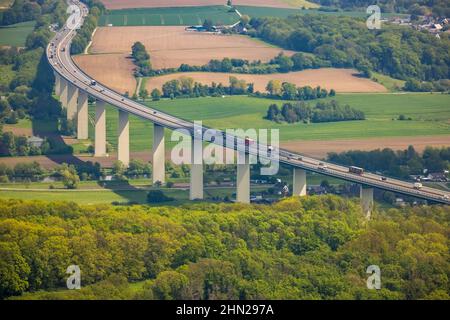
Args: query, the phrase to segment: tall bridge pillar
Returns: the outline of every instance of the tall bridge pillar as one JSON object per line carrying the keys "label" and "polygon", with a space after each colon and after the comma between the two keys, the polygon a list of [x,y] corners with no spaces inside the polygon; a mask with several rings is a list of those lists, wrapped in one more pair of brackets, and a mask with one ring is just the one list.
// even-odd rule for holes
{"label": "tall bridge pillar", "polygon": [[61,104],[63,108],[67,108],[67,106],[68,100],[67,102],[68,96],[68,83],[64,78],[60,77],[59,76],[60,82],[60,86],[59,95]]}
{"label": "tall bridge pillar", "polygon": [[106,117],[105,102],[97,99],[95,107],[95,145],[95,157],[102,157],[106,155]]}
{"label": "tall bridge pillar", "polygon": [[245,164],[237,164],[237,175],[236,184],[237,186],[236,201],[240,203],[250,203],[250,167],[249,160],[247,155],[238,155],[238,157],[245,157]]}
{"label": "tall bridge pillar", "polygon": [[195,143],[194,139],[192,139],[191,148],[191,159],[190,182],[190,197],[189,195],[190,200],[201,199],[204,197],[203,192],[204,185],[203,178],[203,154],[201,142],[199,144],[200,150],[197,156],[198,159],[196,159],[195,154],[196,149],[194,145]]}
{"label": "tall bridge pillar", "polygon": [[75,116],[77,111],[77,110],[78,88],[72,84],[68,83],[67,98],[67,119],[70,120],[74,119]]}
{"label": "tall bridge pillar", "polygon": [[154,185],[158,181],[164,184],[165,180],[165,144],[164,131],[164,127],[157,124],[154,124],[152,154],[152,180]]}
{"label": "tall bridge pillar", "polygon": [[61,79],[59,75],[55,72],[54,71],[55,81],[55,95],[60,96],[61,92]]}
{"label": "tall bridge pillar", "polygon": [[129,164],[129,117],[128,113],[123,111],[119,110],[118,136],[118,160],[122,162],[127,168]]}
{"label": "tall bridge pillar", "polygon": [[88,139],[88,128],[89,124],[88,113],[88,95],[85,91],[80,91],[79,93],[77,109],[77,138],[80,139]]}
{"label": "tall bridge pillar", "polygon": [[360,195],[362,211],[366,218],[370,220],[371,213],[373,209],[373,188],[369,188],[362,185],[360,187]]}
{"label": "tall bridge pillar", "polygon": [[307,192],[306,173],[306,171],[302,169],[294,168],[293,171],[293,196],[306,196]]}

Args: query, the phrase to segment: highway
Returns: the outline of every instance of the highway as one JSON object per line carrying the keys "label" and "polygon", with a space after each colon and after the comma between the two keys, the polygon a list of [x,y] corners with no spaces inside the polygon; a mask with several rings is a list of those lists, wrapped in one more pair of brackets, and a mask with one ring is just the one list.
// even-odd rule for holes
{"label": "highway", "polygon": [[[70,49],[71,42],[76,34],[76,28],[70,29],[65,25],[51,41],[47,48],[47,58],[54,71],[70,83],[91,96],[107,103],[121,110],[173,130],[178,129],[186,129],[194,136],[194,123],[143,105],[118,93],[97,81],[95,85],[90,85],[94,80],[77,67],[71,58]],[[349,168],[309,157],[283,149],[279,149],[279,161],[289,166],[298,168],[370,187],[372,187],[443,204],[450,204],[450,192],[427,187],[416,189],[413,183],[385,177],[367,172],[360,174],[349,173]],[[88,8],[82,3],[72,0],[67,3],[77,5],[81,10],[83,17],[79,23],[80,27],[85,17],[88,13]],[[230,136],[220,130],[216,131],[225,138],[237,139],[242,141],[242,138]],[[250,155],[255,152],[246,150]],[[258,147],[267,147],[258,143]],[[204,132],[209,128],[203,127]]]}

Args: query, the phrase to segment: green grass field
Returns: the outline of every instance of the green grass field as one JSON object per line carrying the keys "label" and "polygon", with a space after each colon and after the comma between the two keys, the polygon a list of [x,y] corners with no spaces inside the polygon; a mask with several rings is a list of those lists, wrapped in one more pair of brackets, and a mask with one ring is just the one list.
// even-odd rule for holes
{"label": "green grass field", "polygon": [[[365,11],[350,11],[328,12],[322,11],[315,9],[300,9],[301,7],[299,5],[299,9],[277,8],[266,7],[244,6],[235,6],[241,14],[246,15],[257,18],[262,17],[274,17],[285,18],[292,15],[301,14],[315,14],[336,15],[340,15],[353,17],[364,18],[368,17]],[[394,16],[392,15],[400,16],[397,14],[383,13],[382,16],[385,17]]]}
{"label": "green grass field", "polygon": [[[221,128],[269,128],[280,129],[280,141],[317,140],[356,139],[383,137],[446,135],[450,134],[450,95],[438,94],[339,94],[334,98],[340,102],[365,112],[367,120],[310,124],[279,124],[263,119],[269,106],[272,102],[281,105],[281,101],[240,96],[221,98],[204,98],[165,100],[157,102],[147,102],[148,105],[174,115],[190,120],[203,120],[204,125]],[[137,151],[150,150],[152,142],[152,125],[131,115],[130,118],[131,151]],[[109,106],[107,110],[107,139],[114,147],[117,143],[117,110]],[[411,117],[412,121],[400,121],[396,120],[400,114]],[[170,141],[170,132],[166,130],[166,141]],[[90,114],[94,117],[94,109],[91,105]],[[93,138],[93,129],[91,128],[89,137]]]}
{"label": "green grass field", "polygon": [[[119,188],[115,189],[89,190],[89,188],[82,188],[78,190],[46,190],[48,184],[42,183],[31,183],[28,190],[19,189],[20,185],[16,186],[9,184],[0,184],[0,188],[8,188],[9,190],[4,189],[0,191],[0,199],[40,200],[53,201],[75,201],[80,204],[94,204],[118,202],[123,203],[132,202],[142,204],[146,204],[146,197],[149,190],[155,188],[139,188],[124,190]],[[168,196],[175,200],[167,202],[157,205],[179,205],[189,200],[189,190],[179,189],[170,189],[162,188],[163,192]],[[231,198],[236,188],[229,187],[227,188],[205,188],[205,201],[211,201],[213,197],[223,197],[227,196]],[[267,190],[268,186],[260,186],[252,187],[252,193]],[[86,184],[96,184],[96,182],[86,182]]]}
{"label": "green grass field", "polygon": [[21,47],[25,46],[25,42],[28,35],[33,30],[35,23],[34,21],[29,21],[8,26],[0,27],[0,46],[16,46]]}
{"label": "green grass field", "polygon": [[205,19],[211,19],[216,24],[220,25],[224,24],[227,25],[235,23],[239,20],[239,16],[234,12],[229,12],[228,8],[224,6],[206,6],[202,7],[183,7],[161,8],[146,8],[126,9],[109,11],[106,15],[101,15],[99,22],[99,26],[106,26],[110,24],[114,26],[166,26],[189,25],[197,25],[202,24]]}
{"label": "green grass field", "polygon": [[[112,10],[100,17],[99,26],[106,26],[110,24],[114,26],[158,26],[197,25],[202,24],[205,19],[211,19],[216,24],[223,24],[228,25],[236,22],[240,19],[237,14],[233,12],[229,12],[228,8],[224,6],[205,6],[201,7],[181,7],[159,8],[144,8]],[[314,14],[341,15],[364,18],[368,15],[363,11],[352,11],[330,12],[320,11],[316,9],[300,9],[304,6],[311,7],[304,3],[302,6],[302,1],[292,0],[293,2],[297,1],[299,9],[293,9],[249,6],[235,6],[242,15],[248,15],[252,17],[265,17],[269,16],[285,18],[291,15],[300,14]],[[393,14],[382,14],[387,17]]]}

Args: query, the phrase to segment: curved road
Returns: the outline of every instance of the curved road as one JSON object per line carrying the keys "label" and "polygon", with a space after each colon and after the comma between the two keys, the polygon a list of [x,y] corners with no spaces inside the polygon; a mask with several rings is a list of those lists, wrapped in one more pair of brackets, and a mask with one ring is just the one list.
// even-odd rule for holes
{"label": "curved road", "polygon": [[[94,80],[77,67],[71,58],[70,49],[71,42],[76,34],[76,28],[72,30],[64,26],[55,36],[47,48],[48,61],[56,73],[72,84],[96,99],[101,100],[121,110],[170,129],[186,129],[194,136],[194,123],[145,106],[118,93],[99,83],[92,85],[90,81]],[[415,197],[443,204],[450,204],[450,193],[440,190],[427,187],[416,189],[412,183],[390,178],[386,178],[376,174],[366,172],[361,175],[350,173],[348,167],[329,163],[286,150],[279,149],[279,161],[290,166],[314,172],[367,186]],[[87,7],[82,3],[76,0],[71,0],[67,3],[76,5],[80,8],[83,17],[78,25],[81,26],[85,17],[88,13]],[[230,136],[221,131],[217,130],[225,138]],[[247,152],[254,154],[253,150]],[[241,139],[232,136],[233,139]]]}

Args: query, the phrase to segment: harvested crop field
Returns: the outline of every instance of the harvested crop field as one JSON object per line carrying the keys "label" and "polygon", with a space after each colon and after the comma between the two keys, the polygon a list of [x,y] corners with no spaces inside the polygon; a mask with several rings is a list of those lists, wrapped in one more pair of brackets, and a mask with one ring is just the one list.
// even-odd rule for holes
{"label": "harvested crop field", "polygon": [[182,63],[199,66],[208,63],[211,59],[236,58],[255,60],[268,61],[282,51],[287,55],[293,55],[293,51],[285,51],[249,37],[237,35],[222,35],[194,32],[187,32],[184,27],[173,26],[169,27],[155,27],[102,27],[97,29],[90,49],[90,53],[130,53],[132,45],[137,41],[142,42],[150,54],[152,65],[154,69],[179,67]]}
{"label": "harvested crop field", "polygon": [[[112,10],[128,8],[140,8],[144,7],[146,8],[169,7],[196,6],[224,5],[227,2],[223,0],[101,0],[104,4],[106,8]],[[306,1],[294,0],[234,0],[232,4],[237,5],[262,6],[268,7],[291,8],[302,5],[307,6],[314,6]]]}
{"label": "harvested crop field", "polygon": [[200,83],[209,85],[213,82],[227,85],[229,82],[229,77],[233,76],[244,80],[248,83],[254,83],[254,87],[256,91],[265,92],[266,85],[271,80],[279,80],[282,82],[288,82],[296,84],[298,86],[304,86],[308,85],[313,87],[320,86],[329,90],[333,89],[339,92],[385,92],[388,90],[378,83],[365,78],[355,76],[356,71],[352,69],[323,68],[323,69],[306,70],[297,72],[283,73],[262,75],[246,74],[215,73],[207,72],[190,72],[173,74],[149,78],[147,82],[147,89],[151,90],[155,88],[161,88],[164,83],[173,79],[177,79],[182,76],[189,77]]}
{"label": "harvested crop field", "polygon": [[395,150],[403,150],[407,149],[409,145],[413,145],[417,152],[422,152],[427,146],[438,147],[450,147],[450,136],[446,136],[404,137],[374,138],[366,139],[353,139],[325,141],[318,141],[314,140],[310,141],[294,141],[281,143],[282,147],[293,151],[298,152],[314,157],[325,158],[329,152],[336,152],[338,153],[352,150],[371,151],[371,150],[389,148]]}
{"label": "harvested crop field", "polygon": [[129,92],[130,94],[134,93],[136,86],[136,80],[133,74],[135,66],[134,65],[128,54],[102,54],[100,55],[82,55],[74,56],[74,60],[77,65],[89,75],[113,89],[121,93]]}

